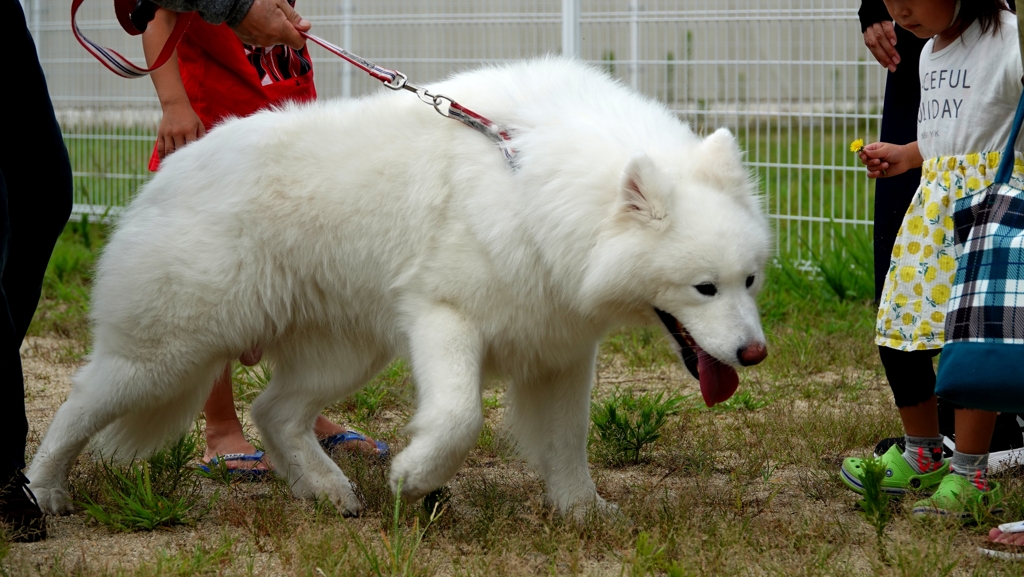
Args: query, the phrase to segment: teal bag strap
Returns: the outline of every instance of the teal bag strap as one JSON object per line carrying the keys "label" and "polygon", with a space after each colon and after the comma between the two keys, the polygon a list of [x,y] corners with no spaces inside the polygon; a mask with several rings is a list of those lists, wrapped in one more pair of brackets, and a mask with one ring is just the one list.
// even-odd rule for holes
{"label": "teal bag strap", "polygon": [[[1010,135],[1002,155],[1001,161],[994,180],[994,185],[1008,184],[1012,175],[1012,171],[1015,157],[1015,144],[1023,123],[1024,123],[1024,93],[1023,91],[1019,101]],[[1018,34],[1022,60],[1024,63],[1024,10],[1018,9],[1017,15],[1018,23]]]}

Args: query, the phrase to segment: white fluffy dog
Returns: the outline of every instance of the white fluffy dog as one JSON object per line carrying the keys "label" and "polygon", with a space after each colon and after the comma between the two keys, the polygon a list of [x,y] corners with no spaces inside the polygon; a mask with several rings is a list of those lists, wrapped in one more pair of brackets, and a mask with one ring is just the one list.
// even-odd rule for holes
{"label": "white fluffy dog", "polygon": [[34,457],[28,475],[40,505],[48,514],[70,511],[66,472],[91,438],[106,455],[143,456],[189,428],[224,364],[257,344],[274,364],[274,378],[252,406],[252,416],[278,475],[286,476],[296,497],[327,497],[348,515],[362,509],[348,479],[318,444],[311,425],[323,407],[355,392],[398,355],[410,361],[417,391],[417,409],[407,428],[410,444],[393,459],[389,480],[409,499],[419,498],[452,478],[474,445],[482,426],[481,385],[489,374],[508,379],[507,424],[522,453],[545,480],[548,501],[560,510],[603,504],[588,471],[586,447],[596,352],[603,334],[617,325],[661,323],[666,326],[709,404],[729,398],[738,384],[734,366],[758,363],[767,353],[755,301],[770,248],[768,227],[733,135],[722,129],[702,140],[665,107],[623,87],[595,69],[571,60],[552,58],[466,72],[432,87],[512,130],[519,168],[512,170],[491,141],[460,123],[444,119],[409,93],[388,93],[266,112],[225,123],[171,157],[123,215],[100,260],[92,300],[94,349]]}

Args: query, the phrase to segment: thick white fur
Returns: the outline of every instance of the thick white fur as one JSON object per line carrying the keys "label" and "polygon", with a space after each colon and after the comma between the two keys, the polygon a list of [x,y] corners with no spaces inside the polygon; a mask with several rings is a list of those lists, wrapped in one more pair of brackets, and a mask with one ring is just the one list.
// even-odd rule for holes
{"label": "thick white fur", "polygon": [[[187,429],[204,402],[219,368],[256,343],[275,364],[275,377],[251,409],[271,460],[300,497],[326,497],[352,515],[361,509],[346,477],[318,446],[311,427],[321,408],[354,392],[397,355],[410,359],[418,392],[418,408],[407,429],[411,443],[392,460],[391,480],[409,499],[421,496],[447,482],[460,467],[482,428],[481,381],[489,374],[509,379],[507,422],[524,455],[544,477],[550,502],[561,510],[602,503],[588,472],[586,453],[589,400],[598,341],[614,325],[655,323],[654,306],[676,315],[708,353],[735,366],[737,349],[763,340],[754,299],[769,251],[769,232],[733,136],[723,129],[702,140],[666,109],[578,62],[551,58],[468,72],[431,87],[514,130],[519,168],[513,172],[487,137],[439,115],[408,93],[382,93],[362,99],[292,107],[229,121],[169,158],[123,216],[101,259],[93,293],[94,350],[30,465],[31,488],[49,514],[69,511],[66,472],[90,438],[106,453],[127,457],[146,454]],[[700,295],[693,286],[710,281],[719,288],[715,297]]]}

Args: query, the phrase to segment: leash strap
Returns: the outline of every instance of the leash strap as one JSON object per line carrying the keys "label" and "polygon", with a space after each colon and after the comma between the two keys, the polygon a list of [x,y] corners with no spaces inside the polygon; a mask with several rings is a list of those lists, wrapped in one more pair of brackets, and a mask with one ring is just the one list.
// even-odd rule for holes
{"label": "leash strap", "polygon": [[330,42],[312,34],[302,33],[304,37],[359,68],[383,83],[384,86],[392,90],[407,90],[413,92],[424,102],[432,106],[442,116],[460,121],[465,125],[483,134],[497,145],[511,168],[516,169],[516,150],[511,147],[511,133],[489,119],[463,106],[446,95],[430,93],[426,88],[407,83],[407,76],[399,71],[385,68],[335,45]]}
{"label": "leash strap", "polygon": [[[137,78],[144,77],[164,64],[172,55],[178,42],[184,33],[194,14],[190,13],[180,14],[171,33],[153,65],[148,68],[139,67],[112,49],[103,47],[87,38],[81,31],[76,20],[76,13],[84,0],[73,0],[71,10],[71,20],[73,34],[82,46],[110,71],[124,78]],[[130,18],[131,11],[128,7],[129,2],[134,6],[134,2],[117,1],[115,7],[119,22],[128,34],[139,35],[142,31],[136,28]]]}
{"label": "leash strap", "polygon": [[[1008,184],[1011,178],[1015,157],[1015,144],[1024,123],[1024,92],[1022,92],[1015,115],[1009,138],[1002,155],[1000,163],[994,181],[994,185]],[[1017,14],[1018,24],[1018,38],[1021,52],[1020,56],[1024,64],[1024,10],[1018,10]]]}

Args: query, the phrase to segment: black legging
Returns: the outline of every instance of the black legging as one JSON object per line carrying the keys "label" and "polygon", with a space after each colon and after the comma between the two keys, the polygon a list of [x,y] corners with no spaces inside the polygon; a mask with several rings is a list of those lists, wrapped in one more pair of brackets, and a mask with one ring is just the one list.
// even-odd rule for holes
{"label": "black legging", "polygon": [[72,178],[69,160],[54,113],[33,41],[29,33],[19,0],[0,0],[0,36],[14,50],[6,60],[5,87],[0,93],[0,109],[11,118],[22,118],[22,129],[14,129],[9,124],[0,141],[0,440],[0,479],[23,468],[28,428],[24,402],[24,385],[19,350],[39,300],[44,273],[54,245],[70,215],[72,204]]}

